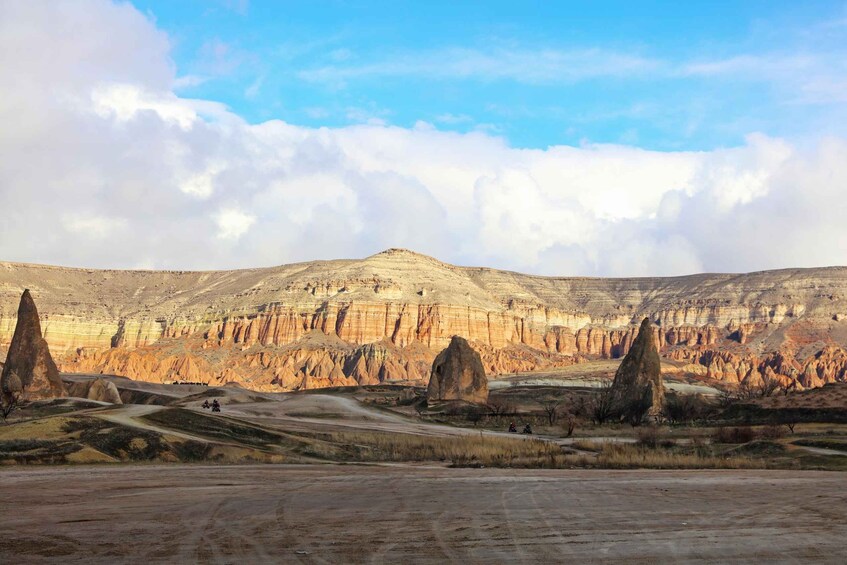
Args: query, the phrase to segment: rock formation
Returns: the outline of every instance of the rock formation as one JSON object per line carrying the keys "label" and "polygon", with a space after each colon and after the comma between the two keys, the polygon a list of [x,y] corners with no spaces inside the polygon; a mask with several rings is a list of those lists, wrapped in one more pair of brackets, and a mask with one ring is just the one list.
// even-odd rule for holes
{"label": "rock formation", "polygon": [[612,390],[623,418],[631,422],[640,422],[643,415],[655,417],[661,415],[664,399],[664,390],[660,359],[652,325],[648,317],[643,319],[638,334],[629,351],[621,363],[615,375]]}
{"label": "rock formation", "polygon": [[73,383],[69,386],[68,391],[69,395],[75,397],[102,402],[106,402],[114,404],[123,404],[120,394],[116,386],[113,382],[103,378],[97,378],[92,380]]}
{"label": "rock formation", "polygon": [[14,395],[23,400],[65,396],[64,386],[45,340],[42,336],[40,321],[35,304],[27,288],[20,298],[15,329],[0,376],[0,391],[2,391],[2,402],[9,403]]}
{"label": "rock formation", "polygon": [[[141,271],[105,271],[0,263],[0,357],[12,338],[18,294],[26,287],[36,290],[44,320],[44,333],[61,371],[114,373],[157,382],[200,380],[214,384],[231,381],[259,390],[291,390],[304,387],[385,382],[424,382],[436,353],[447,346],[453,334],[463,336],[480,355],[489,376],[563,366],[586,359],[623,357],[631,348],[644,315],[660,322],[653,329],[661,354],[686,364],[703,365],[709,377],[731,383],[756,380],[770,368],[776,376],[810,386],[847,378],[847,344],[847,268],[795,269],[745,274],[713,274],[666,278],[601,279],[529,276],[483,268],[456,267],[406,250],[389,250],[361,260],[322,261],[269,268],[210,272]],[[827,346],[834,350],[816,358]]]}
{"label": "rock formation", "polygon": [[447,401],[463,401],[473,403],[485,403],[488,399],[488,381],[479,354],[473,350],[464,338],[457,336],[453,336],[448,347],[439,353],[433,363],[429,383],[427,389],[427,401],[431,403]]}

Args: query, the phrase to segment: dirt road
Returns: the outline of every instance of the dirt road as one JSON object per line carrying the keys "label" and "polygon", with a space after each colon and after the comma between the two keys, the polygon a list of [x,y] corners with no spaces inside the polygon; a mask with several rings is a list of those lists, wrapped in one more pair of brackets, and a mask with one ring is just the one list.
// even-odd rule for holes
{"label": "dirt road", "polygon": [[690,562],[805,562],[844,563],[847,555],[843,541],[847,535],[847,474],[812,472],[742,471],[573,471],[444,469],[415,467],[302,466],[122,466],[0,469],[0,498],[3,509],[3,535],[0,540],[2,562],[126,562],[445,563],[617,562],[622,563]]}

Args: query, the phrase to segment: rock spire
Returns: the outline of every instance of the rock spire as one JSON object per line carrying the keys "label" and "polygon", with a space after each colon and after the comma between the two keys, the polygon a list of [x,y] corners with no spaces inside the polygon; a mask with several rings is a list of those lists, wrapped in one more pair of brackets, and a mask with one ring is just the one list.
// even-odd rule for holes
{"label": "rock spire", "polygon": [[448,347],[439,353],[434,360],[427,390],[427,399],[429,403],[445,401],[464,401],[474,403],[485,403],[488,399],[488,383],[480,356],[469,344],[465,339],[459,336],[453,336]]}
{"label": "rock spire", "polygon": [[2,401],[6,404],[15,396],[22,400],[29,400],[62,396],[66,394],[65,388],[48,348],[47,341],[43,338],[37,308],[28,289],[22,293],[19,306],[16,326],[0,378],[0,393],[2,393]]}
{"label": "rock spire", "polygon": [[623,418],[638,424],[645,415],[655,418],[661,415],[664,399],[664,388],[661,371],[661,364],[654,330],[649,318],[643,318],[637,337],[616,372],[612,388],[615,395]]}

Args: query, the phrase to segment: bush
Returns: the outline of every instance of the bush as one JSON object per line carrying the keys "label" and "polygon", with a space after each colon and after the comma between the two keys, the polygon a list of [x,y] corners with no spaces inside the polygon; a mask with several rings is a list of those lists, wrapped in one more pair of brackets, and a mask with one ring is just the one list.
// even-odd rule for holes
{"label": "bush", "polygon": [[588,411],[593,422],[598,425],[602,425],[607,421],[613,419],[617,413],[615,403],[615,395],[613,390],[611,381],[604,381],[597,392],[592,394],[588,401]]}
{"label": "bush", "polygon": [[764,426],[760,432],[760,438],[771,440],[783,438],[785,434],[783,427],[779,425],[774,425]]}
{"label": "bush", "polygon": [[741,426],[737,427],[719,427],[714,433],[712,438],[715,443],[736,444],[748,443],[756,438],[755,430],[748,426]]}
{"label": "bush", "polygon": [[638,444],[655,449],[659,446],[661,438],[660,430],[654,426],[646,426],[638,430]]}
{"label": "bush", "polygon": [[712,404],[701,395],[697,394],[677,394],[666,395],[665,401],[664,412],[665,418],[672,424],[685,424],[706,419],[709,415],[712,409]]}

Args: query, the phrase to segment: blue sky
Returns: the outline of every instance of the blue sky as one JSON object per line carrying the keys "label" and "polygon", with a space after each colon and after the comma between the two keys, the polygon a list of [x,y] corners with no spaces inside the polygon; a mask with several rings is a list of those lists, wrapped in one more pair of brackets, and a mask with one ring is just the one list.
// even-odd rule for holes
{"label": "blue sky", "polygon": [[335,127],[368,121],[410,127],[421,119],[443,130],[467,131],[478,130],[505,137],[512,146],[539,148],[561,144],[616,143],[662,150],[700,150],[739,145],[750,131],[795,138],[843,133],[847,62],[847,8],[844,2],[715,1],[705,2],[297,2],[223,0],[219,2],[138,0],[133,3],[170,35],[182,96],[222,101],[252,124],[275,118],[299,125]]}

